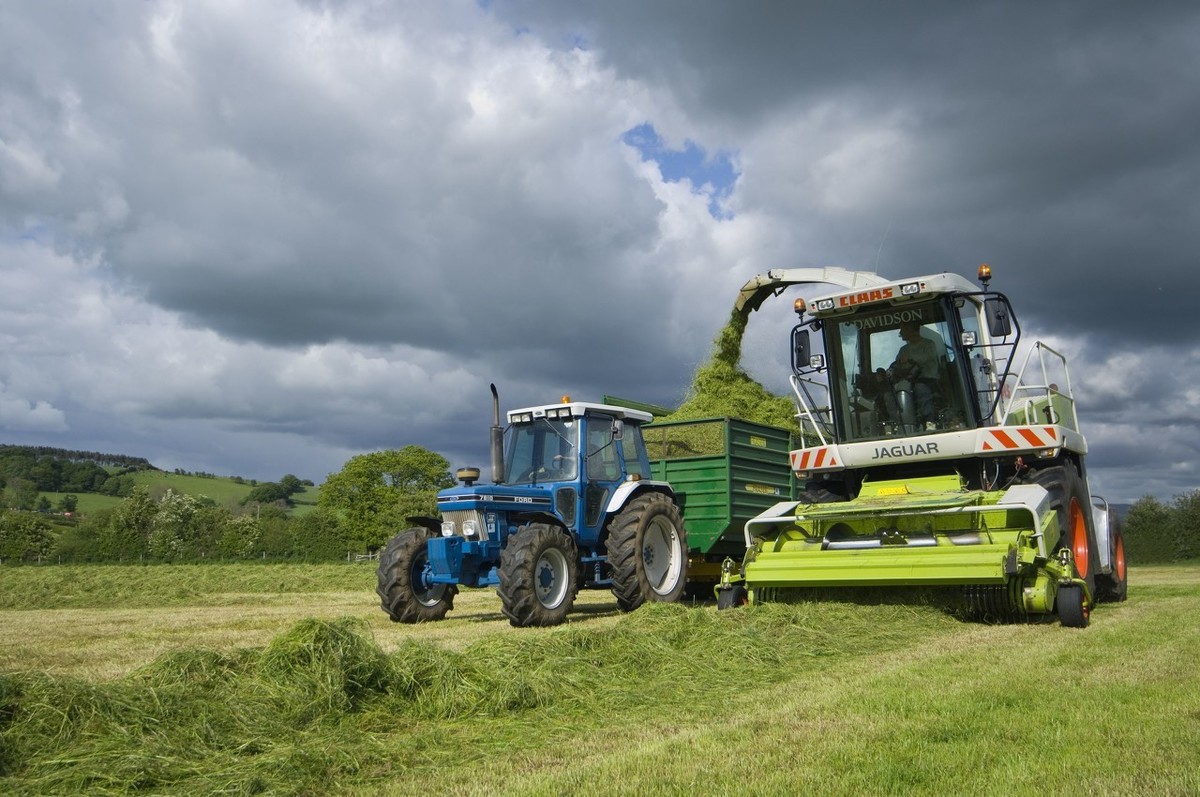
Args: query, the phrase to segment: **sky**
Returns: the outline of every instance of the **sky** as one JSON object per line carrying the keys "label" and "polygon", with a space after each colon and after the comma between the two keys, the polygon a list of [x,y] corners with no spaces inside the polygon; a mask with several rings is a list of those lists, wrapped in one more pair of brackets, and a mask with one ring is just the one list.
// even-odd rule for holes
{"label": "sky", "polygon": [[[1200,328],[1193,309],[1200,292],[1200,9],[1190,2],[820,3],[613,0],[585,5],[544,0],[370,2],[171,0],[73,2],[0,0],[0,443],[43,445],[143,456],[159,467],[275,481],[286,473],[320,482],[356,454],[414,444],[442,453],[455,466],[486,464],[493,382],[505,408],[611,394],[670,406],[682,401],[743,283],[767,269],[835,265],[899,277],[993,266],[993,287],[1011,297],[1027,339],[1039,338],[1068,356],[1094,491],[1120,503],[1200,489]],[[744,341],[744,368],[774,391],[785,392],[791,299],[770,301],[752,318]]]}

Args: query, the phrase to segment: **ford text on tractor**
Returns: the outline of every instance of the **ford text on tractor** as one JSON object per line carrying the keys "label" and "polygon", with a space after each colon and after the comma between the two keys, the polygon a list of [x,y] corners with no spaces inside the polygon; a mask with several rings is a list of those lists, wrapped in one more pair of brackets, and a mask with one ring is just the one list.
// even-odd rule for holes
{"label": "ford text on tractor", "polygon": [[564,621],[580,588],[610,588],[622,610],[631,611],[647,601],[676,602],[685,588],[688,545],[680,511],[669,483],[653,480],[641,428],[653,418],[649,413],[617,406],[572,401],[508,411],[507,447],[496,390],[492,385],[494,418],[491,434],[492,484],[479,485],[479,469],[463,468],[457,474],[463,485],[441,491],[437,500],[440,517],[410,517],[415,526],[396,535],[380,554],[377,590],[384,610],[394,621],[411,623],[444,619],[460,587],[496,587],[504,614],[514,626],[550,626]]}
{"label": "ford text on tractor", "polygon": [[1025,347],[1009,299],[988,288],[992,270],[985,265],[979,268],[980,288],[958,275],[941,274],[897,280],[835,268],[779,270],[754,278],[744,287],[737,306],[747,314],[791,284],[826,283],[840,287],[795,302],[800,321],[792,331],[792,385],[802,429],[801,447],[790,453],[791,466],[804,487],[795,500],[780,503],[746,523],[744,561],[727,560],[717,596],[721,608],[783,598],[796,589],[838,587],[950,587],[958,591],[969,616],[1001,620],[1057,616],[1065,626],[1085,627],[1096,600],[1124,600],[1127,587],[1123,539],[1105,501],[1090,494],[1086,465],[1087,444],[1080,430],[1065,357],[1040,341]]}

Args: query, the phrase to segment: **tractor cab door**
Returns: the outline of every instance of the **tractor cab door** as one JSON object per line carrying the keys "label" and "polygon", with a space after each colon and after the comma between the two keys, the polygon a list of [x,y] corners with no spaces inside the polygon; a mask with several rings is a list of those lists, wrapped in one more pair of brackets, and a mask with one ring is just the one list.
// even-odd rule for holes
{"label": "tractor cab door", "polygon": [[598,533],[604,510],[614,490],[624,479],[621,444],[624,430],[613,415],[589,412],[584,449],[584,460],[585,482],[583,490],[583,524],[589,532]]}

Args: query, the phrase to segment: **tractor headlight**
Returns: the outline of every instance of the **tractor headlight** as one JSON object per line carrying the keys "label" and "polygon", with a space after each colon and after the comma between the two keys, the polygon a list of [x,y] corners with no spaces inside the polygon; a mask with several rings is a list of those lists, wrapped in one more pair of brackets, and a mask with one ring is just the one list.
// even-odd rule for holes
{"label": "tractor headlight", "polygon": [[456,530],[454,521],[444,521],[441,525],[441,530],[442,536],[447,537],[454,536]]}
{"label": "tractor headlight", "polygon": [[463,521],[462,528],[464,537],[476,537],[478,533],[478,528],[477,521],[473,519],[468,519]]}

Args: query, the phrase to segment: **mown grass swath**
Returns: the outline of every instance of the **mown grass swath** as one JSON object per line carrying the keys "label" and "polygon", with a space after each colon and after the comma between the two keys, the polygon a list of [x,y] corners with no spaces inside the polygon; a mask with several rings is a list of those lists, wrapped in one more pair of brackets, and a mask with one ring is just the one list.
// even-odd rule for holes
{"label": "mown grass swath", "polygon": [[[498,735],[518,737],[527,723],[552,720],[567,727],[601,728],[632,706],[654,704],[671,714],[733,694],[749,672],[770,672],[791,662],[897,645],[904,637],[898,632],[851,635],[834,632],[853,618],[845,612],[828,613],[816,622],[801,608],[776,607],[752,613],[724,614],[675,606],[651,606],[602,631],[566,628],[551,634],[496,634],[457,652],[409,641],[391,656],[382,653],[359,620],[303,621],[259,651],[191,650],[170,654],[116,682],[102,686],[30,673],[0,678],[2,770],[7,788],[43,793],[151,790],[304,792],[417,765],[430,754],[391,746],[409,735],[411,723],[454,723],[485,717]],[[925,612],[907,620],[935,632],[947,623],[938,613]],[[438,753],[464,766],[470,752],[453,745]],[[724,666],[714,668],[713,651],[720,651]]]}
{"label": "mown grass swath", "polygon": [[650,605],[604,626],[581,623],[527,632],[506,628],[451,650],[410,635],[391,653],[384,653],[363,619],[302,620],[258,650],[182,649],[107,684],[21,672],[0,676],[0,792],[19,794],[74,793],[573,793],[603,785],[605,793],[1067,793],[1194,793],[1200,782],[1200,673],[1191,665],[1200,653],[1200,630],[1191,620],[1200,602],[1200,571],[1192,566],[1133,571],[1137,589],[1126,604],[1101,606],[1091,628],[1074,632],[1054,624],[989,626],[962,623],[940,609],[920,604],[861,605],[826,600],[717,613],[711,606]]}

